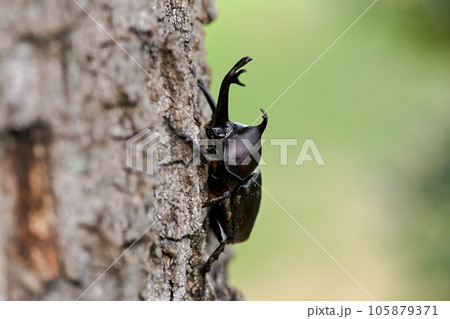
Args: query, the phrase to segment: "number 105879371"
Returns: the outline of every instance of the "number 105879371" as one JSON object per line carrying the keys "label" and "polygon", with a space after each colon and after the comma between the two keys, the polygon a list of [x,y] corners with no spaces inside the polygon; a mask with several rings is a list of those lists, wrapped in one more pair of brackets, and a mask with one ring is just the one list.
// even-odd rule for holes
{"label": "number 105879371", "polygon": [[420,305],[416,306],[375,306],[369,305],[369,315],[376,315],[374,316],[381,315],[393,315],[393,316],[397,315],[401,316],[408,315],[416,315],[414,316],[426,315],[437,316],[437,305],[429,306],[424,306]]}

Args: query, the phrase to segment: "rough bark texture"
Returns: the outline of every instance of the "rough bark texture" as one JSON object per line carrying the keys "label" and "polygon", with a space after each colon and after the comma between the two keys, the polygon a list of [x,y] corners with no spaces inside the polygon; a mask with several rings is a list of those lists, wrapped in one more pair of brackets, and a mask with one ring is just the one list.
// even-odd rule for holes
{"label": "rough bark texture", "polygon": [[[219,300],[240,299],[239,295],[226,285],[226,263],[230,256],[229,250],[206,278],[200,274],[200,268],[217,242],[208,232],[207,211],[201,208],[201,202],[205,197],[205,168],[193,166],[191,149],[178,139],[167,126],[167,117],[180,132],[197,137],[205,120],[210,114],[204,98],[200,98],[192,70],[196,68],[197,76],[208,82],[209,72],[205,57],[203,24],[209,23],[217,14],[212,0],[116,0],[78,1],[132,57],[128,56],[73,0],[5,0],[0,2],[0,153],[1,160],[0,243],[0,299],[15,300],[75,300],[90,287],[81,300]],[[153,177],[125,166],[126,140],[146,127],[172,139],[157,151],[160,167]],[[124,255],[92,286],[95,280],[125,251]],[[145,233],[130,249],[130,245]]]}

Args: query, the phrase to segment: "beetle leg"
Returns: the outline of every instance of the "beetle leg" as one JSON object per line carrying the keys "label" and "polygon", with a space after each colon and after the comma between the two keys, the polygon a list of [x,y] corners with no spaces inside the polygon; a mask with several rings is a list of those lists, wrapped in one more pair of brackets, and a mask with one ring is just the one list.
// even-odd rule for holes
{"label": "beetle leg", "polygon": [[199,81],[198,79],[197,84],[204,94],[206,98],[208,103],[210,106],[213,113],[215,112],[216,107],[216,103],[215,101],[204,82],[203,83],[200,79]]}
{"label": "beetle leg", "polygon": [[196,150],[200,152],[200,158],[203,164],[207,164],[210,162],[207,157],[207,152],[202,148],[200,146],[191,136],[177,132],[177,131],[173,125],[173,123],[167,118],[166,118],[168,126],[173,132],[176,136],[182,139],[190,146],[193,151]]}
{"label": "beetle leg", "polygon": [[229,192],[227,191],[222,195],[218,197],[206,201],[202,204],[202,208],[209,207],[213,206],[220,203],[229,197]]}
{"label": "beetle leg", "polygon": [[193,151],[196,150],[196,154],[200,153],[200,158],[203,164],[207,165],[210,162],[208,158],[207,159],[208,153],[202,148],[201,148],[199,144],[190,136],[182,134],[177,134],[177,136],[181,138],[191,147]]}
{"label": "beetle leg", "polygon": [[217,260],[220,255],[224,250],[226,242],[226,238],[227,239],[222,227],[218,221],[217,220],[218,227],[219,225],[220,235],[220,243],[218,247],[216,249],[211,255],[205,264],[202,269],[202,272],[205,274],[209,272],[213,263]]}

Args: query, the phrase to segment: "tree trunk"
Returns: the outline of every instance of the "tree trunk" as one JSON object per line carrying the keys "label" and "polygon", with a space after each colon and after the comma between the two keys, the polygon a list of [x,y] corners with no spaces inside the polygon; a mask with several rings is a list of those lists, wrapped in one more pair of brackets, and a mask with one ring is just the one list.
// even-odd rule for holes
{"label": "tree trunk", "polygon": [[[5,0],[0,3],[0,153],[1,160],[0,237],[0,299],[13,300],[87,300],[221,300],[240,299],[239,294],[226,285],[226,264],[231,255],[229,250],[205,278],[199,270],[218,241],[208,232],[207,211],[200,206],[205,197],[205,168],[195,166],[192,161],[192,150],[174,135],[168,124],[169,119],[177,131],[195,137],[199,136],[202,125],[210,114],[205,99],[199,98],[193,69],[199,78],[209,82],[209,70],[205,60],[203,24],[209,23],[217,14],[212,0],[155,0],[113,1],[51,0],[32,1]],[[126,165],[126,141],[145,128],[158,133],[165,142],[156,147],[159,169],[151,176]],[[136,152],[134,156],[146,162],[144,152]]]}

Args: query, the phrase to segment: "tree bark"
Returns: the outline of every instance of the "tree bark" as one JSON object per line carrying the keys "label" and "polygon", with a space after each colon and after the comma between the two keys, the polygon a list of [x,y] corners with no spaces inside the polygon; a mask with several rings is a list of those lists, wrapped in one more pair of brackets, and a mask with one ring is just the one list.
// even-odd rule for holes
{"label": "tree bark", "polygon": [[[51,0],[32,1],[5,0],[0,3],[0,154],[1,159],[0,238],[0,300],[77,300],[127,300],[226,300],[241,299],[240,295],[226,284],[226,264],[231,254],[229,250],[205,278],[199,270],[218,241],[208,232],[207,212],[200,204],[206,197],[205,185],[206,169],[193,165],[191,149],[175,136],[168,126],[168,119],[177,131],[197,138],[210,112],[196,85],[193,68],[199,78],[209,83],[209,69],[205,61],[204,35],[203,24],[209,23],[217,14],[213,0],[155,0],[113,1]],[[157,149],[160,169],[152,176],[126,166],[126,141],[145,128],[156,131],[170,140]]]}

